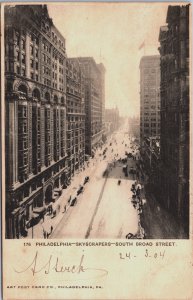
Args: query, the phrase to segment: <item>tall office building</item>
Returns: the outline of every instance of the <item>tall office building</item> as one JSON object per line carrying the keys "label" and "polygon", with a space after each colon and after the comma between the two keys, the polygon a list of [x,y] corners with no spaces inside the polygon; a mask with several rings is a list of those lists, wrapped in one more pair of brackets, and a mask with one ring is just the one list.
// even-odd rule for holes
{"label": "tall office building", "polygon": [[167,208],[174,214],[185,231],[188,236],[189,224],[189,5],[183,6],[169,6],[166,19],[167,25],[160,28],[160,32],[159,39],[160,43],[161,67],[161,151],[162,173],[162,190],[164,191],[163,202]]}
{"label": "tall office building", "polygon": [[85,124],[85,153],[89,155],[94,155],[94,152],[97,146],[101,143],[102,139],[103,127],[102,120],[104,113],[103,111],[105,99],[104,98],[104,77],[105,69],[102,64],[97,65],[92,57],[79,57],[79,61],[84,74],[85,80],[85,111],[86,115]]}
{"label": "tall office building", "polygon": [[80,169],[84,165],[85,155],[85,117],[84,86],[84,79],[83,72],[81,69],[80,64],[77,58],[67,58],[67,71],[66,69],[67,77],[67,83],[66,81],[67,88],[66,92],[67,98],[67,149],[68,159],[69,177],[71,178],[75,173],[75,171]]}
{"label": "tall office building", "polygon": [[152,146],[154,142],[159,142],[160,134],[160,55],[154,55],[152,56],[143,56],[140,62],[140,143],[141,149],[140,151],[143,164],[147,171],[149,175],[154,172],[152,162]]}
{"label": "tall office building", "polygon": [[6,138],[6,238],[19,238],[27,234],[26,224],[36,215],[43,213],[46,205],[53,201],[54,191],[59,192],[67,183],[66,144],[66,61],[65,40],[55,26],[48,14],[47,7],[40,5],[18,5],[5,7],[5,76]]}
{"label": "tall office building", "polygon": [[159,137],[160,133],[160,55],[154,55],[152,56],[143,56],[140,62],[140,136],[141,144],[143,145],[145,139],[151,137]]}
{"label": "tall office building", "polygon": [[104,65],[101,63],[96,65],[98,66],[98,67],[100,71],[101,75],[100,74],[101,84],[101,92],[102,108],[102,131],[104,135],[105,127],[105,73],[106,71]]}

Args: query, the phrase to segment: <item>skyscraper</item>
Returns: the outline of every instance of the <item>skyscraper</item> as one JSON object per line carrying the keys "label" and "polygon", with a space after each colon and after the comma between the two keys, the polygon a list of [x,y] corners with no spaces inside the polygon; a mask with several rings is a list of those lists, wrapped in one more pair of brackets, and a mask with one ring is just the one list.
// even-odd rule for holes
{"label": "skyscraper", "polygon": [[82,69],[84,73],[85,81],[85,111],[86,115],[85,124],[85,153],[89,155],[94,155],[94,152],[97,146],[101,143],[102,139],[103,128],[102,119],[104,116],[104,112],[103,112],[105,100],[104,97],[104,77],[105,69],[103,65],[101,64],[98,65],[92,57],[79,57],[79,61]]}
{"label": "skyscraper", "polygon": [[67,88],[66,92],[67,96],[67,144],[68,166],[69,171],[68,173],[70,178],[74,175],[76,170],[83,166],[85,157],[85,105],[84,98],[85,98],[84,94],[85,90],[84,85],[84,75],[81,69],[80,64],[77,58],[68,58],[67,61],[67,83],[66,81]]}
{"label": "skyscraper", "polygon": [[189,5],[183,6],[169,6],[166,19],[167,25],[160,28],[160,32],[159,39],[160,43],[161,67],[161,151],[162,173],[162,188],[164,192],[163,199],[164,205],[175,215],[188,236],[189,224]]}
{"label": "skyscraper", "polygon": [[141,155],[145,166],[150,172],[151,164],[151,152],[150,150],[153,140],[159,141],[160,135],[160,55],[154,55],[152,56],[143,56],[140,62],[140,135]]}
{"label": "skyscraper", "polygon": [[65,40],[53,23],[48,14],[47,7],[40,5],[18,5],[5,7],[5,96],[6,118],[6,212],[6,237],[11,238],[18,238],[27,235],[27,225],[34,217],[43,213],[46,205],[53,201],[54,191],[59,193],[67,183],[66,146],[66,61]]}

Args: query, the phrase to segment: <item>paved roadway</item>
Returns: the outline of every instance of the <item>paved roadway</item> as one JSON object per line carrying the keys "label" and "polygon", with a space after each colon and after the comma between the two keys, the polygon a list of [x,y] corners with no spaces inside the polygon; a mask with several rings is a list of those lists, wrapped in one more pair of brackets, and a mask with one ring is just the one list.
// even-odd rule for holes
{"label": "paved roadway", "polygon": [[[130,151],[128,135],[123,132],[117,132],[112,139],[112,146],[108,145],[108,149],[106,153],[106,158],[102,159],[103,156],[96,155],[96,166],[89,182],[85,186],[83,194],[79,195],[77,203],[74,207],[70,207],[52,233],[51,238],[125,238],[126,234],[130,232],[134,234],[138,231],[138,216],[137,212],[133,207],[130,201],[132,194],[130,190],[131,189],[131,185],[134,181],[134,178],[130,176],[127,179],[124,175],[122,170],[123,164],[117,161],[116,161],[115,166],[111,163],[119,158],[125,156],[125,151]],[[109,172],[108,177],[103,177],[103,173],[108,165]],[[131,158],[128,162],[129,168],[135,163]],[[118,186],[118,181],[121,177],[121,184]],[[110,169],[109,164],[113,165]]]}

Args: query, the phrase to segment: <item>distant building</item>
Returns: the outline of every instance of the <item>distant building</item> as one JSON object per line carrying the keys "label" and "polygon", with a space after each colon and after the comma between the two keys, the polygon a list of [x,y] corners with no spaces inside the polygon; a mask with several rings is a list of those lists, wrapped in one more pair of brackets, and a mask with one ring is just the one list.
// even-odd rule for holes
{"label": "distant building", "polygon": [[154,55],[152,56],[143,56],[140,62],[140,137],[141,143],[143,146],[144,139],[148,137],[156,136],[160,136],[160,55]]}
{"label": "distant building", "polygon": [[[111,133],[112,133],[118,129],[119,127],[119,122],[120,118],[119,115],[119,111],[117,107],[116,108],[106,109],[105,110],[105,121],[106,125],[107,123],[110,125],[108,125],[110,132]],[[107,125],[106,126],[107,128]]]}
{"label": "distant building", "polygon": [[130,117],[128,118],[129,134],[132,136],[137,138],[137,140],[140,136],[140,118],[138,117]]}
{"label": "distant building", "polygon": [[155,138],[159,139],[160,135],[160,55],[154,55],[152,56],[143,56],[140,62],[140,144],[141,148],[140,151],[142,160],[145,168],[150,172],[149,165],[149,160],[147,148],[148,147],[150,138]]}
{"label": "distant building", "polygon": [[188,236],[189,224],[189,99],[189,12],[189,4],[182,6],[169,6],[166,19],[167,25],[160,28],[159,41],[160,41],[161,69],[161,148],[162,178],[163,202],[166,208],[172,212],[177,218]]}
{"label": "distant building", "polygon": [[85,124],[85,153],[92,156],[96,148],[102,141],[103,127],[102,121],[103,117],[104,101],[105,103],[104,94],[104,77],[105,69],[103,65],[101,64],[98,65],[92,57],[78,57],[79,61],[81,65],[82,70],[84,74],[85,82],[85,111],[86,115]]}
{"label": "distant building", "polygon": [[67,108],[67,144],[68,166],[68,172],[70,179],[74,175],[75,171],[79,169],[84,166],[85,152],[85,107],[84,96],[85,98],[84,91],[84,78],[83,73],[81,69],[80,64],[77,58],[68,58],[66,65],[66,86]]}
{"label": "distant building", "polygon": [[18,5],[5,7],[5,86],[6,126],[5,130],[6,164],[6,238],[19,238],[27,235],[27,226],[31,220],[45,211],[45,206],[54,201],[55,197],[67,183],[66,136],[66,61],[65,40],[55,26],[48,14],[47,7],[42,5]]}
{"label": "distant building", "polygon": [[106,71],[104,65],[101,63],[96,65],[98,66],[98,67],[100,71],[101,75],[100,77],[101,81],[101,91],[102,107],[102,130],[104,134],[105,126],[105,73]]}

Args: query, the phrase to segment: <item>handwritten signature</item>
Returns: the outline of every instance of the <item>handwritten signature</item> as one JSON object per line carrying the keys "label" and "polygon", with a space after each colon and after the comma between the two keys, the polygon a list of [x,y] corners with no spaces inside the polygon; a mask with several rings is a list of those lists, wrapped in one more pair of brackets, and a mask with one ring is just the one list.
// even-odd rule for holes
{"label": "handwritten signature", "polygon": [[92,268],[86,268],[84,264],[85,256],[83,253],[81,257],[80,256],[80,260],[77,265],[73,264],[63,264],[58,256],[55,257],[51,254],[45,264],[40,264],[41,258],[37,250],[35,254],[35,255],[32,260],[33,261],[30,261],[29,265],[23,269],[19,270],[13,269],[17,273],[24,273],[28,271],[31,271],[33,276],[38,273],[43,272],[47,275],[54,271],[54,272],[59,273],[67,273],[80,275],[80,274],[92,272],[90,275],[91,277],[85,279],[89,279],[103,277],[108,275],[108,271],[104,269]]}

